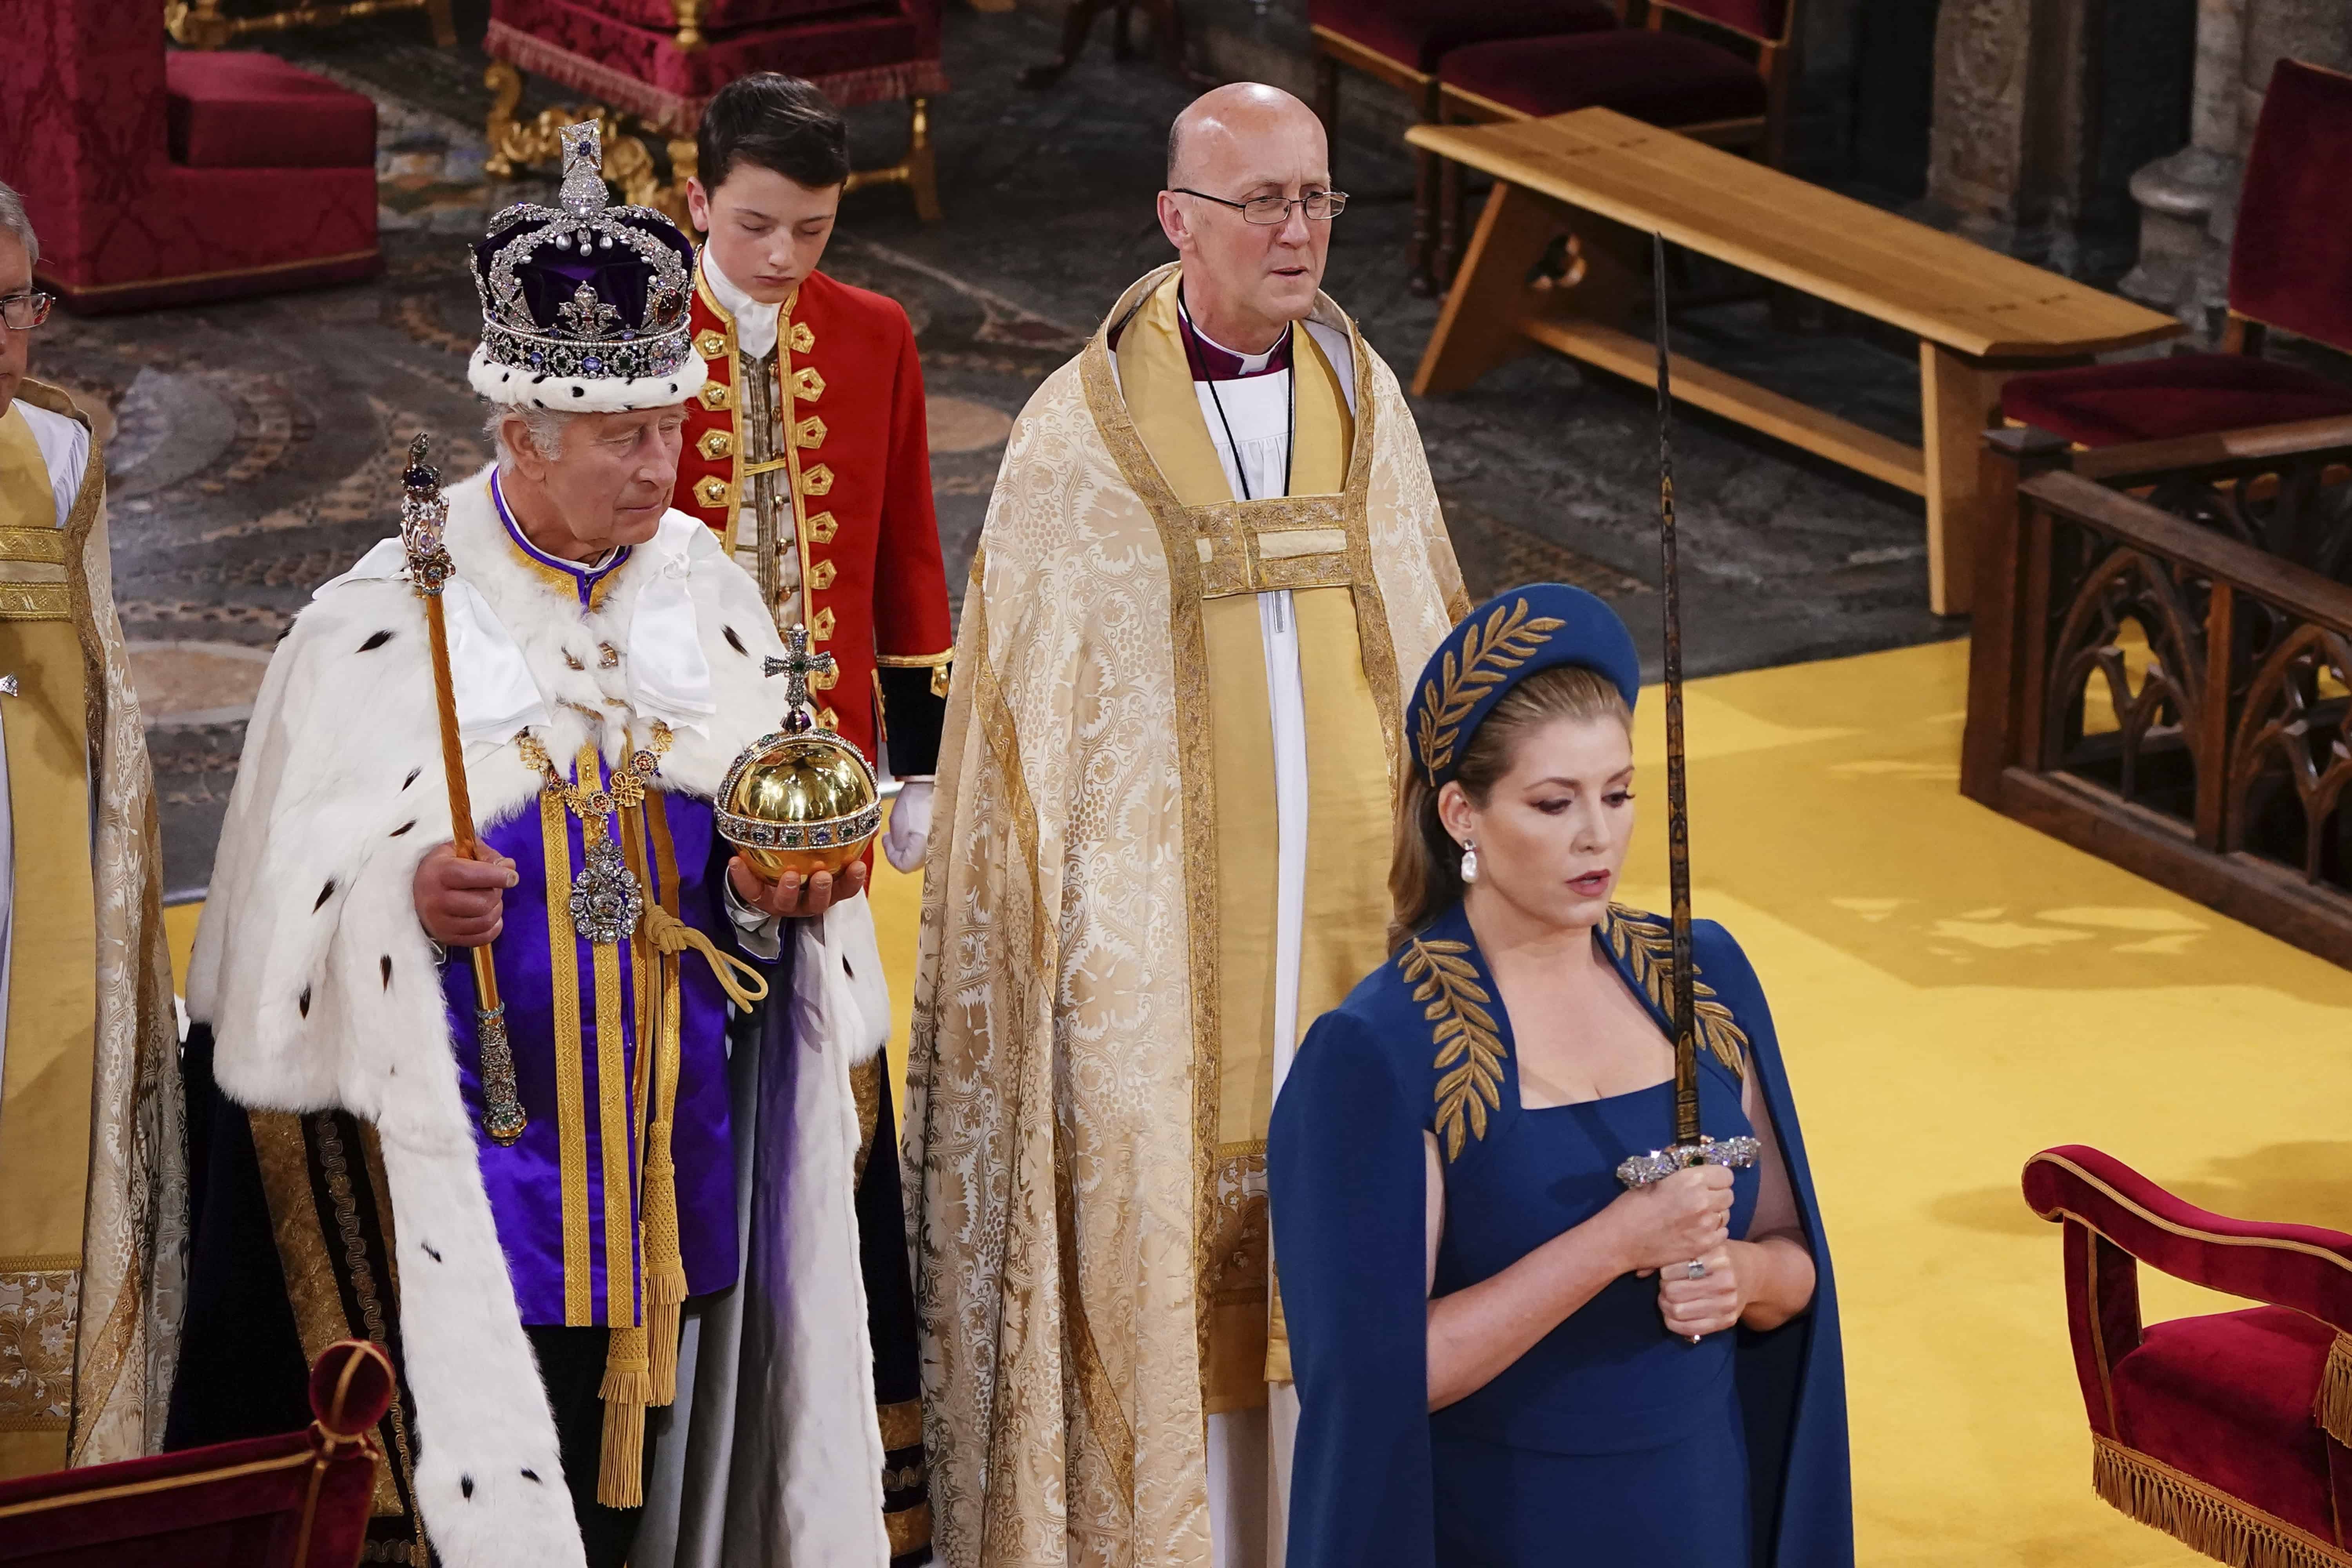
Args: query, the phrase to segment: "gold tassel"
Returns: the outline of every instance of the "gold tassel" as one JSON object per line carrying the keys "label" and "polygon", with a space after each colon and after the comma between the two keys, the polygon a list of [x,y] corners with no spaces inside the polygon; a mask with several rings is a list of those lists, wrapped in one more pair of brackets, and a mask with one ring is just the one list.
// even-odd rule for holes
{"label": "gold tassel", "polygon": [[2352,1448],[2352,1336],[2338,1331],[2331,1347],[2315,1402],[2314,1415],[2318,1425],[2337,1443]]}
{"label": "gold tassel", "polygon": [[2094,1488],[2100,1498],[2126,1516],[2173,1536],[2193,1550],[2238,1568],[2346,1568],[2352,1557],[2296,1527],[2156,1459],[2095,1434]]}
{"label": "gold tassel", "polygon": [[650,1405],[666,1407],[676,1400],[680,1307],[687,1294],[671,1152],[671,1122],[666,1118],[653,1122],[649,1133],[643,1205],[645,1234],[646,1328],[650,1352]]}
{"label": "gold tassel", "polygon": [[651,1392],[646,1331],[641,1327],[612,1329],[606,1369],[599,1394],[604,1405],[597,1500],[604,1506],[626,1509],[643,1506],[643,1464],[646,1407]]}

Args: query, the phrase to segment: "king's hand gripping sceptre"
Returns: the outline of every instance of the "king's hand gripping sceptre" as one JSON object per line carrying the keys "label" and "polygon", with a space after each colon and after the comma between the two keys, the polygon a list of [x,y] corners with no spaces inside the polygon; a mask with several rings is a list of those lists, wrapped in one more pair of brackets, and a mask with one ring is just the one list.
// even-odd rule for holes
{"label": "king's hand gripping sceptre", "polygon": [[[442,595],[455,570],[443,540],[448,508],[438,483],[438,470],[428,462],[429,437],[420,432],[412,441],[404,476],[400,527],[412,585],[425,605],[455,850],[458,858],[474,858],[477,842],[456,710]],[[477,992],[477,1025],[486,1133],[501,1146],[520,1141],[528,1124],[516,1085],[515,1069],[489,944],[470,949]]]}
{"label": "king's hand gripping sceptre", "polygon": [[1667,758],[1667,800],[1672,944],[1671,1002],[1675,1052],[1675,1135],[1672,1146],[1626,1159],[1616,1170],[1620,1182],[1631,1189],[1650,1185],[1677,1170],[1703,1163],[1741,1168],[1754,1163],[1760,1146],[1752,1135],[1716,1141],[1701,1132],[1696,1039],[1677,544],[1672,468],[1670,357],[1664,238],[1657,233],[1653,245],[1656,387],[1659,437],[1659,509],[1664,619],[1663,672]]}

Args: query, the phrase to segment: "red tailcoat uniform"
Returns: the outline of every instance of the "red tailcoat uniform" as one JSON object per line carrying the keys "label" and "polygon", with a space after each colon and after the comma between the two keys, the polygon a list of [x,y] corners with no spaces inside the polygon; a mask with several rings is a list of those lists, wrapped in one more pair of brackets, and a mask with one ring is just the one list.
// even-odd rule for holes
{"label": "red tailcoat uniform", "polygon": [[[812,650],[831,653],[836,670],[812,680],[821,721],[877,761],[885,734],[893,774],[918,778],[934,773],[953,641],[930,479],[923,382],[911,324],[897,301],[813,271],[780,312],[772,403],[785,426],[772,446],[789,470],[800,583],[800,623],[809,627]],[[708,363],[709,381],[689,410],[675,503],[719,532],[729,553],[754,541],[741,389],[746,368],[730,314],[718,303],[698,267],[692,318],[695,348]]]}
{"label": "red tailcoat uniform", "polygon": [[[772,432],[746,440],[744,375],[763,363],[740,354],[733,318],[715,300],[698,266],[691,328],[710,378],[689,410],[675,503],[718,531],[730,555],[758,542],[752,468],[766,462],[788,478],[799,590],[781,621],[807,626],[813,649],[833,655],[835,672],[811,679],[821,721],[876,760],[885,745],[891,772],[902,779],[935,774],[953,642],[930,480],[923,382],[910,321],[897,301],[812,272],[780,313],[768,405],[778,412]],[[905,1247],[895,1110],[879,1054],[852,1068],[863,1140],[856,1196],[867,1299],[877,1417],[884,1446],[883,1503],[891,1568],[917,1568],[931,1561],[915,1313]]]}

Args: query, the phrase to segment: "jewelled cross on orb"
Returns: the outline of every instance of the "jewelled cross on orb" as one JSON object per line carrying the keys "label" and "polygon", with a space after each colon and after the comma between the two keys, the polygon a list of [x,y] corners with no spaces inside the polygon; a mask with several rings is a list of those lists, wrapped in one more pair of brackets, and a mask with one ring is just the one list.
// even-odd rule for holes
{"label": "jewelled cross on orb", "polygon": [[786,655],[781,658],[770,657],[762,661],[765,676],[784,675],[788,708],[782,728],[789,733],[803,733],[816,727],[813,710],[810,679],[813,675],[833,675],[837,664],[830,652],[810,653],[808,629],[796,626],[785,630]]}

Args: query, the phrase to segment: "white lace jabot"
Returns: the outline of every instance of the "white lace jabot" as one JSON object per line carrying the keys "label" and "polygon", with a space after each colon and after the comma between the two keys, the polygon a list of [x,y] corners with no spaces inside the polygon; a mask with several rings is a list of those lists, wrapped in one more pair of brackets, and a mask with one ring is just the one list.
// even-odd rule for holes
{"label": "white lace jabot", "polygon": [[742,353],[754,359],[766,357],[775,347],[781,306],[758,302],[743,292],[727,278],[706,246],[699,258],[703,274],[717,302],[733,318],[738,345]]}

